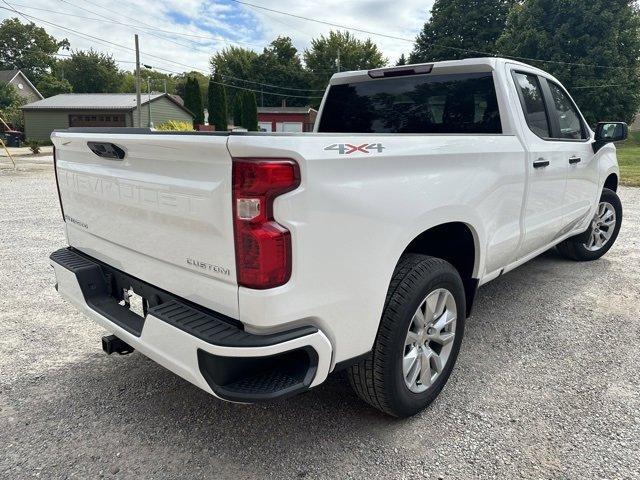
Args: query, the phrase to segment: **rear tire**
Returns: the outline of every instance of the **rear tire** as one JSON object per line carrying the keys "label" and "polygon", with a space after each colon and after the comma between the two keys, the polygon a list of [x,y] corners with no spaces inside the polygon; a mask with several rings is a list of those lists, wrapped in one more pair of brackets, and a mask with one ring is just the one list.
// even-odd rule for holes
{"label": "rear tire", "polygon": [[416,254],[407,254],[401,258],[394,272],[388,292],[375,344],[369,356],[348,370],[348,377],[353,388],[362,399],[385,413],[398,417],[407,417],[415,414],[430,404],[438,395],[448,380],[457,358],[463,338],[466,312],[464,288],[460,275],[452,265],[442,259]]}
{"label": "rear tire", "polygon": [[565,257],[577,261],[591,261],[599,259],[608,252],[615,242],[620,231],[623,213],[621,202],[616,192],[604,187],[598,207],[588,229],[585,233],[566,239],[557,246],[558,251]]}

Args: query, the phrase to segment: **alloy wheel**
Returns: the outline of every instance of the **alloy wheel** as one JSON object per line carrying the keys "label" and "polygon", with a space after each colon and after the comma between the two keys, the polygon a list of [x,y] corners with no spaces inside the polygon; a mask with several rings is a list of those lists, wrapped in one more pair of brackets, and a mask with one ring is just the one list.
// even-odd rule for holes
{"label": "alloy wheel", "polygon": [[455,337],[457,314],[455,299],[449,290],[441,288],[428,294],[414,314],[410,323],[404,345],[403,360],[403,377],[406,385],[412,393],[421,393],[427,390],[443,371],[450,357]]}
{"label": "alloy wheel", "polygon": [[598,207],[591,223],[591,228],[588,240],[584,245],[586,249],[593,252],[601,249],[607,244],[613,235],[616,224],[616,213],[614,208],[609,202],[601,202]]}

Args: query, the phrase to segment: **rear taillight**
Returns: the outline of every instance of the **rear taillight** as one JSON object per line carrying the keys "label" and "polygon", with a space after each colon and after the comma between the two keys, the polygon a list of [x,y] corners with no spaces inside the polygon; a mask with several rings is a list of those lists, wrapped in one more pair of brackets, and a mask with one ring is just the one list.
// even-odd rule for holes
{"label": "rear taillight", "polygon": [[242,286],[255,289],[266,289],[282,285],[289,280],[291,273],[291,233],[284,227],[276,222],[273,216],[273,204],[276,197],[297,188],[301,182],[298,164],[291,159],[267,159],[239,158],[233,160],[233,203],[235,246],[238,283]]}
{"label": "rear taillight", "polygon": [[54,145],[53,148],[53,158],[54,174],[56,182],[57,191],[58,193],[59,203],[61,210],[63,221],[66,221],[65,217],[64,210],[61,198],[59,182],[58,177],[57,165],[56,154],[56,149]]}

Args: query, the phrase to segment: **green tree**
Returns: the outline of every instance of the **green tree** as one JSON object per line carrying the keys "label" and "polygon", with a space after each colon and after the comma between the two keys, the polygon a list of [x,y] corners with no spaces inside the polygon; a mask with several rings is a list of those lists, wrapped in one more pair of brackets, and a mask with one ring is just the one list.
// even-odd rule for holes
{"label": "green tree", "polygon": [[327,37],[321,36],[311,41],[311,47],[305,50],[303,57],[308,70],[314,75],[314,88],[319,89],[325,88],[330,78],[338,69],[338,55],[339,57],[340,71],[378,68],[384,66],[387,61],[378,48],[370,39],[363,41],[358,39],[349,32],[331,31]]}
{"label": "green tree", "polygon": [[428,62],[486,56],[486,53],[492,54],[495,50],[495,42],[503,32],[510,7],[514,4],[516,0],[435,0],[429,21],[425,24],[421,32],[418,36],[409,60],[412,63]]}
{"label": "green tree", "polygon": [[39,92],[46,98],[60,94],[69,93],[73,91],[72,85],[65,79],[60,79],[52,74],[46,74],[41,77],[36,86]]}
{"label": "green tree", "polygon": [[[271,86],[261,86],[253,84],[244,85],[254,89],[261,89],[265,91],[260,93],[260,105],[265,106],[280,106],[284,98],[289,106],[303,106],[308,105],[310,101],[309,97],[318,96],[322,93],[312,91],[312,75],[304,69],[298,51],[293,45],[291,38],[287,37],[278,37],[253,61],[254,76],[259,82],[268,84]],[[284,96],[288,94],[293,96]]]}
{"label": "green tree", "polygon": [[0,70],[20,69],[35,85],[39,80],[41,76],[51,71],[56,63],[55,54],[61,49],[69,49],[69,42],[65,39],[59,41],[44,30],[32,23],[23,24],[16,18],[6,19],[0,23]]}
{"label": "green tree", "polygon": [[0,86],[0,117],[7,123],[11,125],[15,128],[23,128],[23,116],[20,108],[24,103],[24,99],[20,96],[12,85],[4,84]]}
{"label": "green tree", "polygon": [[[142,86],[142,90],[146,90],[146,78],[150,76],[151,82],[151,87],[152,91],[164,92],[165,83],[167,88],[167,93],[172,94],[176,94],[176,85],[178,81],[175,76],[152,70],[141,70]],[[133,93],[136,91],[135,84],[135,72],[123,72],[119,91],[123,93]]]}
{"label": "green tree", "polygon": [[258,131],[258,119],[256,97],[254,92],[246,91],[243,96],[242,107],[242,125],[249,131]]}
{"label": "green tree", "polygon": [[259,90],[259,104],[263,106],[279,106],[284,98],[292,106],[307,106],[313,96],[320,96],[322,92],[313,92],[312,80],[313,76],[304,68],[300,55],[289,37],[277,37],[259,54],[247,49],[236,47],[230,47],[223,50],[211,58],[210,62],[213,71],[219,73],[224,83],[230,86],[227,91],[229,104],[234,105],[236,96],[241,97],[243,89]]}
{"label": "green tree", "polygon": [[241,90],[239,94],[237,91],[233,101],[233,122],[234,126],[242,126],[243,124],[242,118],[243,106],[243,96]]}
{"label": "green tree", "polygon": [[185,107],[193,113],[194,117],[194,122],[197,124],[204,124],[204,115],[202,98],[198,81],[194,77],[189,77],[185,85],[184,103]]}
{"label": "green tree", "polygon": [[63,77],[70,83],[75,93],[111,93],[120,92],[123,76],[112,56],[92,50],[87,51],[74,51],[70,58],[59,61],[55,67],[56,72],[58,77]]}
{"label": "green tree", "polygon": [[407,61],[405,56],[403,52],[398,60],[396,64],[398,66],[402,66],[407,65]]}
{"label": "green tree", "polygon": [[226,131],[227,129],[228,116],[226,91],[224,85],[221,84],[222,79],[217,71],[209,82],[208,97],[208,116],[210,125],[214,125],[216,131]]}
{"label": "green tree", "polygon": [[[231,46],[220,51],[213,56],[210,60],[211,69],[219,74],[225,84],[248,88],[253,88],[257,85],[241,81],[246,80],[256,81],[257,71],[256,73],[255,63],[259,56],[256,52],[240,47]],[[243,89],[229,88],[227,92],[227,97],[230,104],[235,105],[235,100],[237,96],[242,96]]]}
{"label": "green tree", "polygon": [[497,43],[500,53],[507,55],[547,60],[547,62],[526,61],[551,73],[560,80],[573,96],[590,124],[606,120],[622,120],[630,122],[640,108],[640,82],[638,78],[640,51],[640,15],[634,1],[628,0],[593,0],[586,2],[579,0],[528,0],[523,3],[515,5],[509,15],[506,30]]}
{"label": "green tree", "polygon": [[199,87],[203,105],[207,103],[207,93],[209,81],[209,77],[198,71],[186,72],[173,76],[174,91],[172,92],[184,99],[185,97],[185,88],[187,79],[191,78],[196,80]]}

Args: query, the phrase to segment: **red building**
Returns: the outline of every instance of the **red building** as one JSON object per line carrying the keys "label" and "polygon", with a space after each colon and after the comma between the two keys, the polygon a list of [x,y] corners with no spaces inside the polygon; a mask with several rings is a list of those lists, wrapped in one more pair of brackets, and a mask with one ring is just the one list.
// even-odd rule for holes
{"label": "red building", "polygon": [[309,107],[258,107],[258,122],[260,131],[267,132],[311,132],[313,129],[317,114],[316,110]]}

